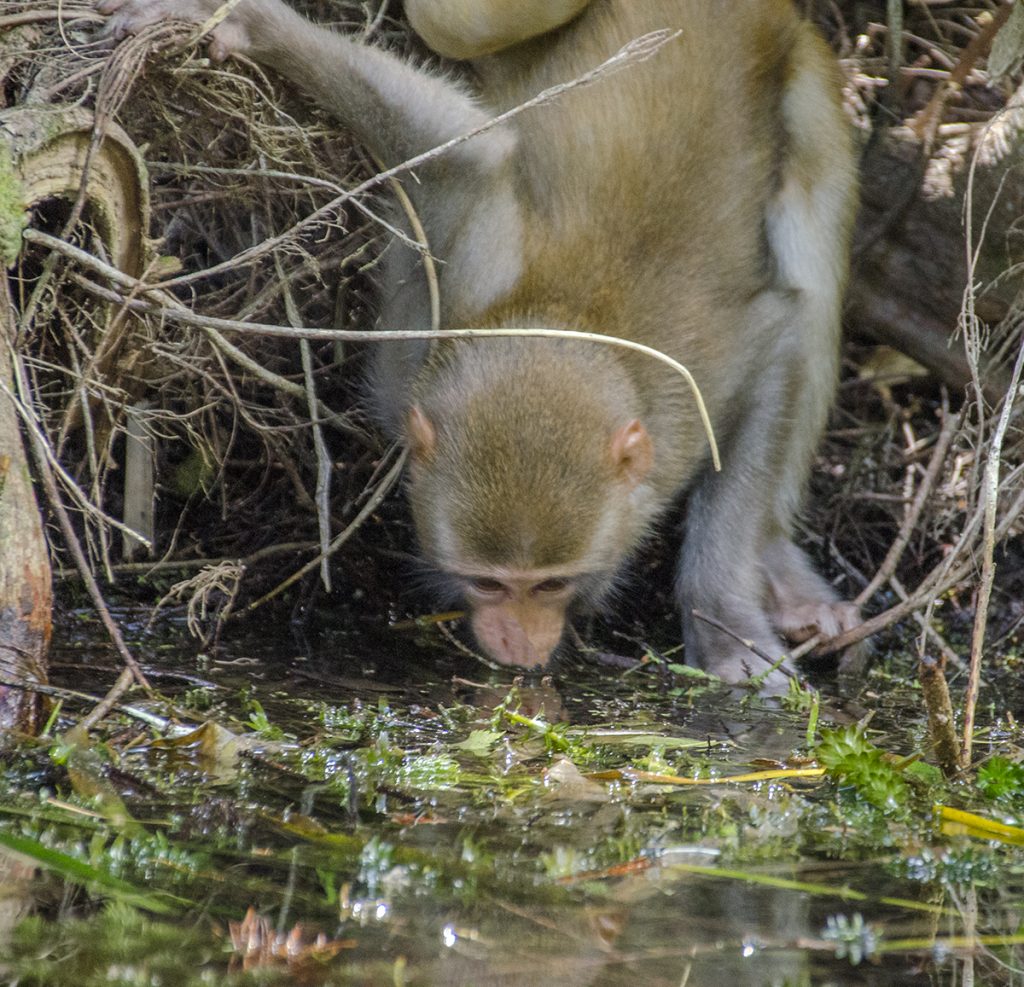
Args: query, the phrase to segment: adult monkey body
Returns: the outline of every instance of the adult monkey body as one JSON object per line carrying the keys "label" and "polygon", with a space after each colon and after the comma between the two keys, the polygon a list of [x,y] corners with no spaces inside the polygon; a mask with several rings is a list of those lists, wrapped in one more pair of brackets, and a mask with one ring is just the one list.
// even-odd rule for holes
{"label": "adult monkey body", "polygon": [[[386,163],[393,165],[467,132],[549,87],[578,77],[642,34],[666,28],[680,32],[649,59],[492,128],[422,166],[407,185],[441,266],[442,327],[560,327],[623,336],[658,348],[688,366],[701,386],[724,457],[721,473],[711,470],[707,441],[686,385],[657,360],[599,344],[510,338],[440,344],[431,354],[423,343],[382,344],[373,379],[383,420],[411,446],[409,495],[423,552],[471,606],[473,631],[483,648],[502,664],[531,666],[548,661],[573,607],[597,605],[612,589],[625,561],[681,489],[691,489],[679,575],[687,658],[734,682],[763,670],[737,639],[689,616],[695,607],[770,655],[784,654],[783,638],[836,633],[856,619],[790,540],[793,517],[835,387],[841,299],[855,192],[853,158],[831,54],[785,0],[405,0],[410,19],[428,43],[447,54],[471,59],[476,92],[310,23],[278,0],[242,0],[212,34],[214,56],[243,53],[291,78],[335,114]],[[429,300],[417,253],[394,244],[386,256],[381,327],[429,329]],[[204,22],[219,0],[102,0],[115,37],[170,16]]]}

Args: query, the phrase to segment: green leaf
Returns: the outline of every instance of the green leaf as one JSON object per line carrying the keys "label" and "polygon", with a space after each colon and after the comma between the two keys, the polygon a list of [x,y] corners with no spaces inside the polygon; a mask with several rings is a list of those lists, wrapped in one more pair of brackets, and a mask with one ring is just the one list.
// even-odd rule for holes
{"label": "green leaf", "polygon": [[992,756],[977,772],[977,787],[989,799],[995,801],[1015,801],[1024,799],[1024,763],[1011,761],[1003,756]]}
{"label": "green leaf", "polygon": [[461,750],[482,757],[488,756],[494,746],[504,736],[501,732],[493,730],[473,730],[465,740],[452,745],[454,749]]}
{"label": "green leaf", "polygon": [[156,913],[171,913],[178,910],[168,899],[147,894],[125,881],[95,867],[77,858],[47,846],[32,838],[0,830],[0,845],[33,861],[42,867],[75,882],[93,887],[124,903]]}

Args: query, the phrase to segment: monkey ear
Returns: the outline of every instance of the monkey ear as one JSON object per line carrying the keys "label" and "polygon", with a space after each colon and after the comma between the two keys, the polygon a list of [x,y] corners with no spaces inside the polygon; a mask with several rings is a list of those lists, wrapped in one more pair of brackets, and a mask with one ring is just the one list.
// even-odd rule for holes
{"label": "monkey ear", "polygon": [[436,429],[432,423],[420,407],[414,404],[409,411],[406,424],[407,441],[411,456],[414,462],[423,463],[432,459],[436,448]]}
{"label": "monkey ear", "polygon": [[649,433],[639,420],[635,419],[627,424],[616,429],[612,436],[609,451],[613,467],[620,478],[635,487],[646,477],[654,462],[654,447]]}

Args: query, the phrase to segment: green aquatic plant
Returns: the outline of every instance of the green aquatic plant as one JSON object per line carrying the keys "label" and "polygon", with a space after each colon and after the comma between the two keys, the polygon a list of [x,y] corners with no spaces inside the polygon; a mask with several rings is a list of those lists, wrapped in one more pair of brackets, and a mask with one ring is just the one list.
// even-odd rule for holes
{"label": "green aquatic plant", "polygon": [[826,920],[826,926],[822,933],[822,939],[835,943],[836,956],[841,959],[847,958],[853,966],[859,965],[863,960],[872,958],[878,946],[878,935],[865,921],[861,913],[855,913],[849,917],[843,914],[830,915]]}
{"label": "green aquatic plant", "polygon": [[910,789],[902,773],[883,751],[867,740],[861,727],[852,726],[834,730],[822,731],[822,738],[816,751],[816,758],[832,779],[845,786],[851,786],[859,796],[875,807],[900,817],[905,817],[909,810]]}
{"label": "green aquatic plant", "polygon": [[1009,805],[1019,809],[1024,809],[1024,763],[1010,760],[1004,756],[995,755],[987,760],[978,770],[976,780],[979,791],[989,800]]}

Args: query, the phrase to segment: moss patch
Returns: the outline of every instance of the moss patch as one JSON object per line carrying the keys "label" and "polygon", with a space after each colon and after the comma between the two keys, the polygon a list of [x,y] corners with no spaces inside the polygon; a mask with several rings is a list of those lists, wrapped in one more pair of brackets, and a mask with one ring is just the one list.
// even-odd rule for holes
{"label": "moss patch", "polygon": [[20,253],[22,245],[21,235],[27,224],[28,220],[26,211],[24,190],[15,168],[10,148],[3,145],[0,149],[0,259],[5,267],[14,263]]}

